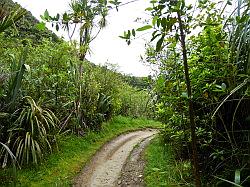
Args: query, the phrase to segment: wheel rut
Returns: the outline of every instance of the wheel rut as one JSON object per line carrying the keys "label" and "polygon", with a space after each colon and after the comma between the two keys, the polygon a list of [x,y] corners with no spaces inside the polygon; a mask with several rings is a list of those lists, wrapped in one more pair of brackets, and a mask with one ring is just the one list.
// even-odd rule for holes
{"label": "wheel rut", "polygon": [[147,130],[142,130],[133,132],[119,136],[103,146],[95,155],[91,160],[83,169],[81,173],[74,181],[74,186],[79,187],[106,187],[129,186],[143,186],[143,180],[142,175],[144,164],[141,160],[141,153],[150,140],[158,131],[150,129],[145,129]]}
{"label": "wheel rut", "polygon": [[143,152],[145,148],[150,142],[151,140],[154,136],[151,136],[144,139],[135,146],[133,150],[132,150],[123,167],[121,171],[120,176],[117,182],[117,186],[122,187],[143,187],[145,186],[143,178],[143,172],[145,164],[145,162],[143,158]]}

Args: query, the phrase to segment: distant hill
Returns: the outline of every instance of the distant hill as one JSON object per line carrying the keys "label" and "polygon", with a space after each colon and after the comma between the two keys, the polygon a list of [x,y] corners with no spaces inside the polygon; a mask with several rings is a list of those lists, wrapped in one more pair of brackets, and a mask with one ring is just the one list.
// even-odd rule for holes
{"label": "distant hill", "polygon": [[[42,31],[37,28],[36,25],[36,24],[40,22],[30,13],[32,12],[27,11],[27,13],[24,18],[17,23],[16,24],[17,32],[16,30],[12,28],[5,31],[6,36],[11,36],[16,38],[27,39],[27,38],[32,40],[34,43],[38,43],[42,41],[42,39],[46,38],[50,39],[51,37],[52,41],[58,41],[60,40],[56,34],[46,28],[46,29]],[[16,3],[11,0],[0,0],[0,7],[4,7],[3,8],[11,11],[14,7],[18,6],[22,6],[17,3]]]}

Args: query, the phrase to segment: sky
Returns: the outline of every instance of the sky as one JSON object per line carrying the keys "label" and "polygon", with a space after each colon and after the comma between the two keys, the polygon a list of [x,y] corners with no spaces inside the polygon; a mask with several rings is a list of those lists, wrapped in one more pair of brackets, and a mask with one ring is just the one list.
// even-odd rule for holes
{"label": "sky", "polygon": [[[137,76],[146,76],[150,74],[150,68],[144,65],[140,60],[140,55],[143,55],[145,51],[146,36],[143,36],[136,40],[132,42],[132,44],[128,46],[125,41],[118,37],[126,30],[134,28],[138,28],[143,25],[134,21],[139,17],[146,18],[145,10],[149,5],[148,0],[137,0],[139,1],[120,7],[118,12],[115,10],[111,10],[107,18],[108,24],[106,28],[102,30],[96,39],[92,42],[90,46],[91,50],[91,55],[87,56],[88,60],[96,64],[102,64],[109,63],[118,65],[118,71],[123,73],[130,74]],[[55,15],[58,13],[62,13],[69,10],[69,5],[70,0],[13,0],[17,2],[32,13],[37,19],[41,20],[39,15],[42,15],[46,9],[49,11],[50,15]],[[128,0],[119,0],[123,3],[128,2]],[[67,36],[65,33],[65,39]]]}

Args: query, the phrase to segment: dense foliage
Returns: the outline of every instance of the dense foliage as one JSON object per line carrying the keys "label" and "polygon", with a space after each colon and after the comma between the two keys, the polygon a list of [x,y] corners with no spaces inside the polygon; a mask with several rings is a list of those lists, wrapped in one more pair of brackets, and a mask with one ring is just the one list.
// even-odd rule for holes
{"label": "dense foliage", "polygon": [[[151,6],[145,10],[152,16],[152,21],[148,21],[146,25],[138,29],[125,32],[123,37],[129,45],[132,38],[136,38],[137,32],[153,29],[151,41],[147,48],[145,62],[158,67],[158,73],[156,77],[140,78],[129,76],[124,76],[116,72],[114,68],[108,65],[102,67],[94,65],[86,60],[86,54],[89,50],[89,44],[97,35],[93,34],[93,29],[99,22],[99,30],[105,26],[105,20],[109,6],[107,1],[80,1],[72,1],[70,12],[52,18],[46,10],[43,19],[50,22],[59,28],[71,24],[80,25],[79,45],[72,42],[56,42],[51,36],[45,37],[33,30],[34,26],[24,22],[18,22],[25,12],[21,9],[0,9],[0,51],[1,55],[0,64],[0,161],[3,168],[10,164],[17,165],[38,164],[45,156],[58,148],[57,141],[57,134],[69,132],[83,136],[88,130],[100,131],[102,122],[106,121],[117,115],[125,115],[135,117],[158,117],[165,125],[162,135],[164,144],[171,144],[176,158],[188,164],[192,159],[196,186],[207,185],[216,185],[221,186],[231,184],[238,186],[249,186],[250,181],[250,165],[249,161],[250,153],[249,141],[250,133],[250,96],[249,83],[250,67],[249,36],[250,6],[249,1],[237,1],[238,4],[232,5],[234,1],[216,2],[208,0],[200,0],[191,5],[187,5],[184,0],[151,0]],[[9,27],[16,21],[20,32],[19,37]],[[114,1],[114,5],[118,6],[120,2]],[[33,37],[25,37],[27,33]],[[191,179],[190,175],[186,176]]]}
{"label": "dense foliage", "polygon": [[[34,28],[36,23],[24,24],[25,32],[20,24],[23,21],[28,21],[27,16],[21,19],[26,11],[19,8],[10,9],[3,7],[1,8],[7,13],[2,14],[0,25],[1,30],[0,37],[0,51],[1,55],[0,62],[0,140],[1,144],[0,151],[0,162],[2,167],[6,167],[11,163],[18,166],[39,164],[48,154],[58,149],[57,137],[62,133],[72,133],[77,135],[84,136],[89,130],[100,131],[102,128],[101,124],[106,121],[117,115],[121,115],[135,117],[148,117],[153,116],[150,95],[144,87],[137,88],[129,85],[126,80],[126,76],[119,73],[111,66],[107,65],[103,66],[97,66],[80,57],[78,46],[72,42],[55,41],[52,37],[44,37],[38,33],[40,38],[35,37],[37,31],[28,28]],[[17,32],[23,33],[22,38],[12,34],[11,27],[15,21]],[[16,20],[12,15],[18,15]],[[26,30],[32,32],[31,36]],[[5,21],[9,21],[7,27]],[[25,37],[27,33],[30,37]]]}
{"label": "dense foliage", "polygon": [[[232,1],[222,2],[200,1],[192,5],[186,5],[184,1],[160,1],[151,1],[152,7],[145,9],[152,14],[152,24],[141,27],[137,31],[153,29],[151,42],[157,39],[156,48],[149,45],[145,61],[158,66],[159,72],[155,80],[154,93],[157,98],[156,111],[159,118],[166,124],[165,129],[162,133],[166,143],[171,143],[175,150],[177,159],[185,159],[198,158],[198,166],[193,162],[195,168],[201,172],[204,185],[212,185],[216,182],[218,186],[229,184],[248,186],[250,170],[249,161],[249,118],[250,114],[249,69],[249,20],[249,1],[240,1],[233,13],[229,12],[232,8]],[[135,34],[135,30],[126,32],[122,37],[129,43]],[[199,186],[199,176],[195,176],[197,186]],[[192,113],[193,111],[195,125],[192,126]],[[195,137],[191,132],[195,126]],[[197,145],[197,154],[195,148],[193,142]],[[190,82],[187,78],[188,72],[190,76]],[[191,85],[192,92],[187,88]]]}

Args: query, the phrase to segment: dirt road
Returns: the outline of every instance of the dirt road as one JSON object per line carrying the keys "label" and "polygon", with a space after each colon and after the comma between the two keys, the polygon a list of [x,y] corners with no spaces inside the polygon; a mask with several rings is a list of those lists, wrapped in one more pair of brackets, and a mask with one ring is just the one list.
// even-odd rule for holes
{"label": "dirt road", "polygon": [[141,153],[150,140],[158,131],[148,129],[146,130],[142,130],[122,135],[116,138],[110,142],[104,145],[102,149],[96,153],[96,154],[83,170],[80,175],[76,178],[74,182],[74,186],[79,187],[105,187],[128,186],[143,186],[143,178],[142,178],[144,163],[141,159]]}

